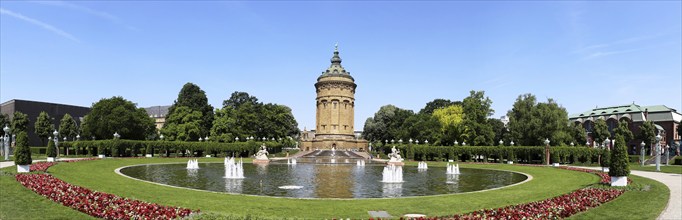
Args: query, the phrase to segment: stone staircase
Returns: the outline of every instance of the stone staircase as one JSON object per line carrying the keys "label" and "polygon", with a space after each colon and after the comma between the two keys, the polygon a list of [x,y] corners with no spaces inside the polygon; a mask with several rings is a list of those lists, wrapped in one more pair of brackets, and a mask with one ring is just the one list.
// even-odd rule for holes
{"label": "stone staircase", "polygon": [[[670,161],[669,164],[672,164],[673,160],[674,156],[675,157],[674,153],[673,155],[668,155],[668,158],[664,157],[667,155],[661,155],[660,163],[664,165],[666,164],[666,160]],[[654,156],[644,162],[645,165],[655,165],[656,163],[656,157]]]}

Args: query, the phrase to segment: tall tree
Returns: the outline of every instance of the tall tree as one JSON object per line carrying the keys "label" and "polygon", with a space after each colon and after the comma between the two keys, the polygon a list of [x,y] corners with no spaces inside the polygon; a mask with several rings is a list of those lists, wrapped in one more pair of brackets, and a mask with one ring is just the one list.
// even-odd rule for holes
{"label": "tall tree", "polygon": [[375,113],[374,117],[371,117],[366,120],[363,131],[363,138],[371,141],[394,140],[400,136],[402,124],[406,121],[405,120],[415,114],[410,110],[406,110],[398,108],[392,105],[385,105],[380,108],[378,112]]}
{"label": "tall tree", "polygon": [[67,139],[74,140],[74,139],[78,133],[78,129],[76,123],[76,122],[71,115],[67,113],[63,116],[61,120],[60,119],[59,132],[61,137],[67,137]]}
{"label": "tall tree", "polygon": [[535,125],[540,127],[537,131],[536,143],[542,143],[542,141],[548,138],[551,140],[553,145],[568,145],[573,139],[570,133],[570,125],[568,121],[568,112],[551,98],[545,103],[537,103],[533,112],[533,118],[540,121]]}
{"label": "tall tree", "polygon": [[175,113],[177,108],[183,106],[187,107],[192,110],[200,112],[202,115],[198,122],[200,126],[200,131],[199,135],[202,136],[208,135],[213,123],[214,117],[213,107],[208,104],[208,100],[204,91],[202,90],[196,85],[192,83],[186,83],[180,91],[177,98],[174,103],[169,109],[169,113],[166,117],[166,121],[164,125],[165,126],[176,122],[167,120],[172,117]]}
{"label": "tall tree", "polygon": [[514,103],[512,109],[507,114],[510,120],[509,125],[510,130],[513,141],[521,145],[538,145],[536,132],[539,130],[539,120],[534,118],[533,111],[537,103],[535,95],[529,94],[522,94],[524,95],[519,95]]}
{"label": "tall tree", "polygon": [[594,141],[595,141],[599,144],[603,144],[604,141],[611,136],[606,123],[605,120],[604,120],[599,119],[595,121],[594,126],[592,133],[592,137]]}
{"label": "tall tree", "polygon": [[85,130],[89,134],[97,139],[112,139],[114,133],[118,133],[123,139],[143,140],[148,136],[155,132],[155,125],[153,119],[148,116],[145,108],[137,108],[134,103],[121,97],[113,97],[108,99],[102,99],[92,105],[90,113],[85,118],[83,125]]}
{"label": "tall tree", "polygon": [[654,123],[651,121],[644,121],[640,126],[640,132],[638,135],[638,139],[642,140],[646,145],[651,146],[654,144],[656,133],[656,129]]}
{"label": "tall tree", "polygon": [[407,141],[410,139],[423,141],[428,140],[434,141],[434,144],[440,145],[444,145],[444,142],[441,141],[441,127],[440,123],[437,118],[431,115],[423,114],[415,114],[408,117],[401,126],[400,133],[397,137],[403,141]]}
{"label": "tall tree", "polygon": [[231,95],[229,99],[223,101],[223,108],[227,108],[236,109],[245,103],[250,103],[254,105],[258,105],[259,104],[258,99],[254,96],[252,96],[245,92],[236,91],[231,94]]}
{"label": "tall tree", "polygon": [[39,115],[36,119],[34,126],[35,133],[39,138],[40,136],[41,146],[44,146],[46,141],[47,137],[50,137],[55,129],[55,125],[54,127],[52,116],[51,118],[48,113],[44,111],[41,111]]}
{"label": "tall tree", "polygon": [[16,140],[14,152],[14,160],[15,164],[20,165],[27,165],[32,163],[31,150],[30,151],[28,136],[26,131],[20,130],[20,131],[16,133]]}
{"label": "tall tree", "polygon": [[493,130],[495,133],[495,135],[493,139],[495,143],[494,144],[494,145],[498,145],[500,140],[502,140],[505,145],[510,143],[511,141],[509,136],[510,136],[509,132],[502,121],[500,119],[492,118],[488,118],[488,123],[492,126]]}
{"label": "tall tree", "polygon": [[27,115],[21,112],[17,111],[15,111],[12,118],[11,125],[11,131],[9,131],[13,134],[17,134],[23,131],[24,132],[28,132],[28,128],[30,121]]}
{"label": "tall tree", "polygon": [[467,141],[473,145],[492,145],[494,133],[491,125],[487,123],[487,118],[491,116],[495,112],[491,108],[492,101],[486,96],[484,91],[475,91],[471,90],[469,96],[462,101],[462,107],[464,111],[464,117],[463,122],[466,129],[467,137]]}
{"label": "tall tree", "polygon": [[628,176],[630,173],[626,143],[623,136],[619,134],[615,134],[615,144],[611,152],[611,162],[609,172],[609,176]]}
{"label": "tall tree", "polygon": [[586,136],[586,132],[584,128],[581,124],[577,123],[574,123],[571,127],[571,132],[570,132],[575,142],[574,143],[576,146],[579,145],[585,144],[587,141]]}
{"label": "tall tree", "polygon": [[438,120],[440,125],[440,145],[452,145],[456,141],[463,141],[463,134],[466,129],[464,127],[463,122],[465,115],[463,108],[459,105],[451,105],[446,107],[436,109],[433,113],[432,116]]}
{"label": "tall tree", "polygon": [[630,131],[629,126],[627,121],[620,121],[618,126],[614,131],[616,135],[621,135],[623,138],[626,144],[630,141],[634,139],[634,136],[632,132]]}

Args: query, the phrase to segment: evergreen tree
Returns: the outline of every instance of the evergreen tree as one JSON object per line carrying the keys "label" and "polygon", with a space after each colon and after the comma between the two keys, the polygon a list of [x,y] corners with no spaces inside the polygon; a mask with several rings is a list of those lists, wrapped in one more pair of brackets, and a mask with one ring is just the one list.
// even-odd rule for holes
{"label": "evergreen tree", "polygon": [[615,130],[615,134],[623,136],[625,143],[627,143],[632,140],[633,140],[634,137],[632,132],[630,131],[629,126],[627,121],[621,121],[618,126]]}
{"label": "evergreen tree", "polygon": [[586,132],[584,128],[581,124],[575,123],[571,128],[571,133],[573,137],[574,143],[576,146],[584,144],[587,142],[586,136]]}
{"label": "evergreen tree", "polygon": [[29,145],[28,135],[25,131],[21,131],[17,134],[16,141],[16,145],[14,151],[14,161],[16,165],[28,165],[32,163],[31,153]]}
{"label": "evergreen tree", "polygon": [[615,145],[611,152],[611,162],[609,170],[609,176],[617,177],[618,176],[628,176],[630,173],[626,143],[623,136],[619,134],[616,134],[615,139]]}
{"label": "evergreen tree", "polygon": [[57,155],[57,149],[56,149],[54,141],[51,139],[49,139],[46,150],[46,156],[49,157],[56,157]]}
{"label": "evergreen tree", "polygon": [[600,156],[600,163],[601,167],[610,167],[611,161],[611,155],[609,150],[607,149],[609,148],[603,148],[605,149],[601,149]]}
{"label": "evergreen tree", "polygon": [[53,123],[53,120],[46,111],[41,111],[34,125],[35,133],[39,138],[40,136],[41,145],[44,146],[45,142],[45,141],[48,137],[52,136],[52,134],[55,129],[55,127]]}

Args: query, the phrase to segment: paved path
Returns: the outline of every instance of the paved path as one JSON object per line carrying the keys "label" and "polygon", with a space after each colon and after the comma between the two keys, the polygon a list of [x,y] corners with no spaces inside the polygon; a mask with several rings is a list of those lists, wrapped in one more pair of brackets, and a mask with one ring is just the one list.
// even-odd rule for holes
{"label": "paved path", "polygon": [[[658,172],[654,172],[631,170],[631,174],[652,179],[660,182],[664,184],[669,188],[670,192],[670,196],[666,207],[663,212],[659,215],[657,219],[662,220],[682,220],[682,174],[675,174]],[[597,170],[602,169],[598,167],[579,167],[582,168]]]}

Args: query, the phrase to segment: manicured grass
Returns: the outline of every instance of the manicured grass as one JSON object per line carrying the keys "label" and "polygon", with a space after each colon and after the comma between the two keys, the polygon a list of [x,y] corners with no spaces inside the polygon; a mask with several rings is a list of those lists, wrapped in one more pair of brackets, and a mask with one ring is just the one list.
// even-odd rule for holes
{"label": "manicured grass", "polygon": [[[682,174],[682,166],[680,165],[670,165],[666,166],[660,166],[660,168],[661,172],[668,173]],[[656,167],[654,166],[644,166],[644,167],[637,165],[630,165],[630,169],[633,170],[647,171],[656,172]]]}
{"label": "manicured grass", "polygon": [[16,167],[12,166],[6,168],[0,169],[0,219],[7,220],[18,219],[93,219],[92,217],[50,200],[37,194],[26,188],[16,181],[14,175],[16,172]]}
{"label": "manicured grass", "polygon": [[[367,210],[385,210],[395,217],[410,213],[420,213],[432,216],[437,216],[468,212],[480,209],[497,207],[540,200],[564,194],[597,182],[599,178],[593,174],[543,167],[517,166],[498,164],[459,164],[463,167],[512,170],[533,175],[533,180],[517,186],[484,192],[392,199],[363,199],[347,200],[325,199],[299,199],[264,197],[205,192],[167,187],[134,180],[113,173],[116,168],[128,165],[150,163],[187,162],[185,158],[154,158],[150,159],[110,159],[72,163],[61,163],[49,169],[50,173],[67,182],[95,190],[111,193],[130,198],[167,205],[177,206],[228,215],[244,216],[259,213],[264,217],[290,217],[319,219],[324,218],[368,218]],[[202,158],[199,162],[222,162],[222,158]],[[430,166],[444,166],[446,163],[431,163]],[[407,165],[417,165],[413,161]]]}
{"label": "manicured grass", "polygon": [[580,213],[568,219],[582,220],[603,219],[656,219],[666,206],[670,193],[666,185],[654,180],[633,175],[629,175],[635,185],[644,187],[648,186],[648,191],[640,190],[634,190],[626,192],[618,198],[601,206],[586,212]]}

